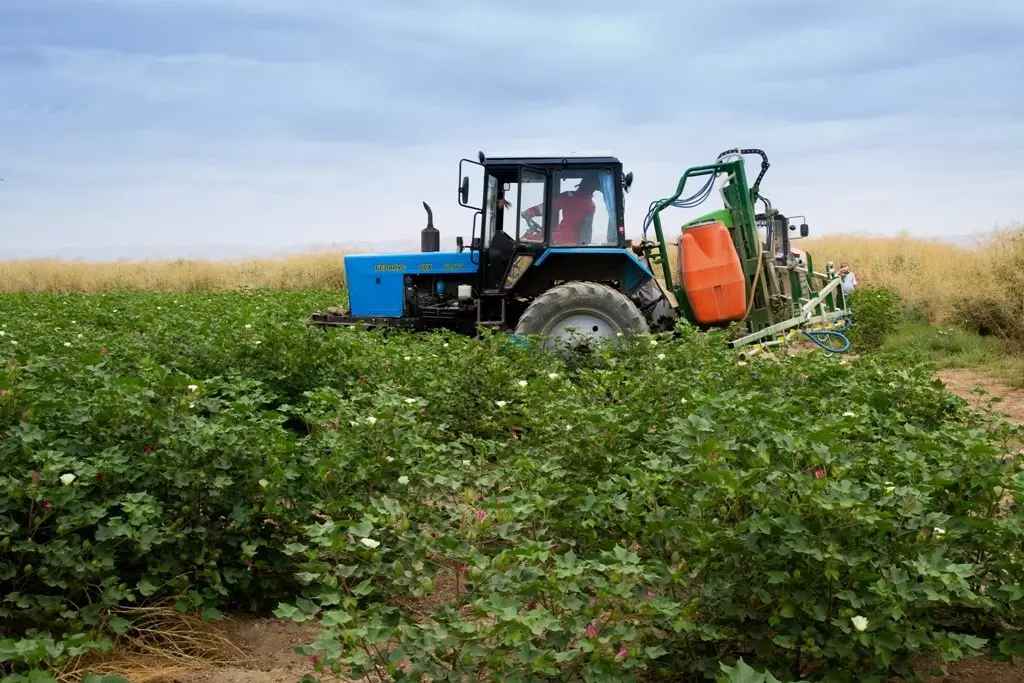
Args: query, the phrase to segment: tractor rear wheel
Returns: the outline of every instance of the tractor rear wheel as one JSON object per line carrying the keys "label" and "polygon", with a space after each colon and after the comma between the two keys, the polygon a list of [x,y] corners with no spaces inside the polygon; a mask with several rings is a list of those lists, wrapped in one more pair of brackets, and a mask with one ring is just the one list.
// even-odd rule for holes
{"label": "tractor rear wheel", "polygon": [[649,334],[649,326],[642,313],[630,299],[620,292],[603,284],[585,281],[574,281],[559,285],[543,293],[532,302],[521,317],[514,333],[521,336],[537,335],[544,338],[544,348],[550,348],[563,345],[578,346],[581,342],[588,347],[595,342],[609,341],[613,343],[621,337]]}

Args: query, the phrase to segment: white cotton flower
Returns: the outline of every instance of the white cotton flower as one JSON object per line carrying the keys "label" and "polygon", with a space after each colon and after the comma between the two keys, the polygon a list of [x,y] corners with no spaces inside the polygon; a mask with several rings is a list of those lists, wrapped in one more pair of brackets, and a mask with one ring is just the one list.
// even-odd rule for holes
{"label": "white cotton flower", "polygon": [[386,456],[385,460],[390,463],[394,461],[394,458],[391,456]]}
{"label": "white cotton flower", "polygon": [[380,542],[370,538],[364,538],[359,542],[367,548],[374,549],[380,546]]}
{"label": "white cotton flower", "polygon": [[570,425],[566,425],[566,431],[570,431],[573,429],[573,425],[569,424]]}
{"label": "white cotton flower", "polygon": [[68,473],[61,475],[60,480],[65,486],[70,485],[76,478],[75,474]]}
{"label": "white cotton flower", "polygon": [[845,417],[855,417],[856,415],[855,413],[848,411],[847,411],[843,413],[844,418]]}
{"label": "white cotton flower", "polygon": [[507,404],[507,402],[503,400],[498,400],[494,403],[500,408],[504,408]]}
{"label": "white cotton flower", "polygon": [[11,344],[15,346],[19,345],[18,344],[18,342],[14,340],[11,340]]}
{"label": "white cotton flower", "polygon": [[77,336],[78,339],[82,339],[83,338],[83,334],[79,333]]}
{"label": "white cotton flower", "polygon": [[245,329],[251,329],[252,325],[251,324],[247,324],[243,327],[245,327]]}
{"label": "white cotton flower", "polygon": [[664,360],[666,357],[664,353],[660,353],[657,355],[657,359],[660,360]]}
{"label": "white cotton flower", "polygon": [[558,379],[559,376],[558,373],[553,372],[548,374],[548,378],[552,380]]}
{"label": "white cotton flower", "polygon": [[193,408],[195,407],[195,403],[193,402],[191,404],[190,402],[188,406],[189,408]]}
{"label": "white cotton flower", "polygon": [[527,387],[528,385],[528,381],[526,380],[520,380],[516,383],[521,387]]}
{"label": "white cotton flower", "polygon": [[0,336],[5,336],[6,334],[7,333],[2,330],[0,330]]}
{"label": "white cotton flower", "polygon": [[657,340],[653,339],[650,340],[650,344],[653,348],[653,346],[657,346],[658,344]]}
{"label": "white cotton flower", "polygon": [[411,357],[409,356],[405,356],[404,359],[406,361],[410,361],[411,359]]}
{"label": "white cotton flower", "polygon": [[616,335],[616,337],[620,337],[620,338],[624,336],[622,332],[617,332]]}
{"label": "white cotton flower", "polygon": [[373,416],[366,417],[366,421],[369,425],[373,425],[377,422],[377,418]]}
{"label": "white cotton flower", "polygon": [[868,618],[858,615],[851,618],[851,621],[854,627],[859,631],[864,631],[868,626]]}
{"label": "white cotton flower", "polygon": [[256,345],[260,345],[262,342],[261,340],[257,340],[254,342]]}
{"label": "white cotton flower", "polygon": [[946,533],[945,529],[944,529],[940,527],[935,527],[933,531],[935,536],[940,536],[945,534]]}
{"label": "white cotton flower", "polygon": [[408,476],[402,475],[397,480],[400,485],[407,485],[410,481]]}
{"label": "white cotton flower", "polygon": [[198,385],[191,384],[187,386],[187,388],[188,392],[192,393],[198,390]]}
{"label": "white cotton flower", "polygon": [[67,347],[71,347],[71,343],[69,342],[64,342],[64,346]]}
{"label": "white cotton flower", "polygon": [[466,460],[462,460],[462,464],[465,466],[469,466],[471,463],[471,461],[467,459]]}
{"label": "white cotton flower", "polygon": [[747,362],[743,361],[739,361],[737,364],[737,365],[742,367],[747,365]]}
{"label": "white cotton flower", "polygon": [[686,398],[681,398],[680,401],[683,405],[687,404],[688,402]]}
{"label": "white cotton flower", "polygon": [[449,347],[449,343],[444,343],[443,346],[443,348],[447,348]]}
{"label": "white cotton flower", "polygon": [[405,403],[409,404],[413,404],[417,402],[417,398],[405,398]]}

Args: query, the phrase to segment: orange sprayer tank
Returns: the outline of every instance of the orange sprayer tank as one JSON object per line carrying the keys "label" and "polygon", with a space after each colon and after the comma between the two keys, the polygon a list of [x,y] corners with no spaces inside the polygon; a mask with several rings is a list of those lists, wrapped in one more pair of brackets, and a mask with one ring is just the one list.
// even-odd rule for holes
{"label": "orange sprayer tank", "polygon": [[681,278],[695,318],[700,324],[712,324],[743,320],[747,307],[746,282],[742,266],[728,229],[720,220],[683,230],[678,246]]}

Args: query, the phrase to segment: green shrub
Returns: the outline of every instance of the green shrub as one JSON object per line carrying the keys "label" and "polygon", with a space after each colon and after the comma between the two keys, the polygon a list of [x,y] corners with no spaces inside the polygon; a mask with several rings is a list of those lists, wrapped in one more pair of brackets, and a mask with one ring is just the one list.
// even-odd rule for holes
{"label": "green shrub", "polygon": [[215,295],[0,298],[5,325],[0,352],[12,361],[0,379],[0,487],[12,494],[0,499],[0,673],[18,674],[58,665],[133,626],[108,610],[121,603],[176,598],[184,610],[273,610],[280,618],[320,622],[322,633],[304,648],[319,668],[358,676],[371,671],[410,681],[422,672],[439,679],[774,680],[743,667],[771,671],[778,680],[871,681],[910,671],[917,655],[1022,654],[1022,483],[1009,445],[1020,431],[978,414],[933,382],[928,368],[879,354],[848,363],[824,354],[738,363],[721,336],[680,329],[680,337],[646,340],[575,369],[494,334],[477,341],[447,335],[379,335],[352,330],[310,331],[300,320],[323,302],[317,296]]}
{"label": "green shrub", "polygon": [[[1018,345],[1024,344],[1024,314],[1010,306],[1003,300],[966,295],[953,301],[954,321],[967,330],[985,337],[989,336],[1005,340]],[[1019,308],[1020,304],[1014,304]]]}
{"label": "green shrub", "polygon": [[903,317],[903,304],[898,292],[884,286],[864,285],[855,290],[848,298],[848,305],[851,310],[852,325],[849,336],[854,350],[869,350],[876,349],[882,345],[889,334],[893,332]]}

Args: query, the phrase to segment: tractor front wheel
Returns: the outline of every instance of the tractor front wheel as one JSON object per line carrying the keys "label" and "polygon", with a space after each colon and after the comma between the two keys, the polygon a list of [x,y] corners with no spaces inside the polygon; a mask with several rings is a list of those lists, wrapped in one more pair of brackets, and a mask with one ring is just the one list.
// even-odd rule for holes
{"label": "tractor front wheel", "polygon": [[544,347],[548,349],[563,345],[577,347],[581,344],[589,346],[596,342],[609,341],[613,343],[620,337],[649,334],[649,327],[643,315],[630,299],[620,292],[603,284],[584,281],[573,281],[556,286],[537,297],[524,312],[517,325],[515,334],[521,336],[537,335],[544,338]]}

